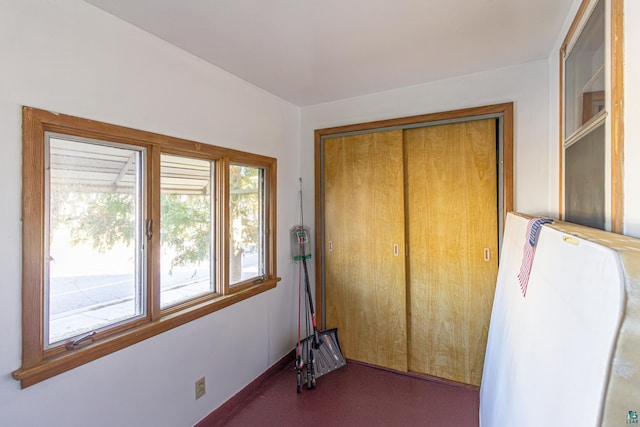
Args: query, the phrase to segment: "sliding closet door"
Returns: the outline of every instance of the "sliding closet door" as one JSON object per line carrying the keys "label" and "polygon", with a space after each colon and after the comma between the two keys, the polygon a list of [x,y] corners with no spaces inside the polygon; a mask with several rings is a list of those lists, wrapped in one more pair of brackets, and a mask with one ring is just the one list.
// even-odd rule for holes
{"label": "sliding closet door", "polygon": [[324,139],[324,244],[326,308],[325,315],[327,328],[338,327],[341,346],[346,357],[352,359],[403,371],[407,370],[404,213],[403,148],[402,130]]}
{"label": "sliding closet door", "polygon": [[405,130],[404,138],[405,146],[407,234],[409,248],[408,261],[408,370],[474,385],[480,384],[496,277],[498,256],[496,142],[495,120],[489,119]]}

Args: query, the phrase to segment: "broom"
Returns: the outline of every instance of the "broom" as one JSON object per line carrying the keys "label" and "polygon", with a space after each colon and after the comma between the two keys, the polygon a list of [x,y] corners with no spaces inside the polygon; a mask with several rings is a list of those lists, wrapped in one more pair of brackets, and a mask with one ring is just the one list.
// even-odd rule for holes
{"label": "broom", "polygon": [[[327,373],[346,365],[346,361],[343,355],[338,341],[337,328],[322,331],[318,331],[306,260],[311,258],[310,250],[309,229],[303,225],[302,178],[300,178],[300,226],[294,226],[291,230],[293,259],[301,262],[304,275],[306,301],[309,311],[313,332],[304,339],[300,341],[300,299],[299,303],[298,337],[296,363],[297,393],[301,392],[303,372],[308,390],[315,388],[317,378]],[[307,334],[309,332],[307,317]]]}

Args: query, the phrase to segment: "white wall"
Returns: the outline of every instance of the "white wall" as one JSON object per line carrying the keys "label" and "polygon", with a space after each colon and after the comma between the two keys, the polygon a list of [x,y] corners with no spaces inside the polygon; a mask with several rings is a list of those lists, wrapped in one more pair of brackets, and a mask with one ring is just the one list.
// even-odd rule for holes
{"label": "white wall", "polygon": [[[3,151],[0,161],[2,200],[0,204],[0,337],[0,426],[189,426],[201,419],[292,349],[296,331],[296,268],[290,260],[288,228],[296,222],[299,163],[299,112],[298,108],[143,32],[79,0],[1,0],[0,7],[0,141]],[[21,105],[25,105],[270,156],[278,158],[278,273],[283,279],[276,289],[265,293],[25,389],[9,375],[21,364]],[[207,394],[196,402],[194,398],[194,381],[204,375],[207,383]]]}
{"label": "white wall", "polygon": [[515,209],[522,212],[547,216],[549,211],[548,188],[549,184],[548,121],[548,67],[546,59],[524,64],[375,94],[302,108],[302,170],[309,185],[307,193],[311,204],[314,151],[314,130],[328,127],[451,110],[508,102],[514,102],[515,125],[514,138]]}

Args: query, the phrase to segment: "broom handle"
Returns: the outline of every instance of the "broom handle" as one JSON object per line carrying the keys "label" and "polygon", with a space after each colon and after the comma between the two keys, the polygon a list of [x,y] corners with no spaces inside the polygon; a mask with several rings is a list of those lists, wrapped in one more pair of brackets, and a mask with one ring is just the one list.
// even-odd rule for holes
{"label": "broom handle", "polygon": [[[317,349],[320,345],[319,335],[317,328],[315,312],[311,292],[308,270],[306,262],[306,254],[304,248],[304,243],[300,242],[300,246],[305,279],[306,291],[308,297],[314,337],[313,347]],[[304,229],[303,200],[303,194],[302,179],[300,176],[299,180],[300,190],[299,188],[300,203],[300,229],[306,233]],[[306,235],[306,239],[310,238]]]}
{"label": "broom handle", "polygon": [[312,319],[313,332],[314,336],[314,348],[318,348],[320,344],[319,336],[316,323],[316,319],[314,307],[312,298],[310,285],[307,265],[306,260],[303,253],[302,261],[304,270],[306,290],[309,302],[310,311]]}

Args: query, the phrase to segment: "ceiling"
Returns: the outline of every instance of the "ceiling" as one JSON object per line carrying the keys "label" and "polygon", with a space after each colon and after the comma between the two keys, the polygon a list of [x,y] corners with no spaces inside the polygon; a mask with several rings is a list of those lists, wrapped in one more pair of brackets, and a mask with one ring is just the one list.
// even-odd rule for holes
{"label": "ceiling", "polygon": [[304,106],[398,88],[545,58],[549,56],[573,0],[84,0],[249,82],[299,106]]}

